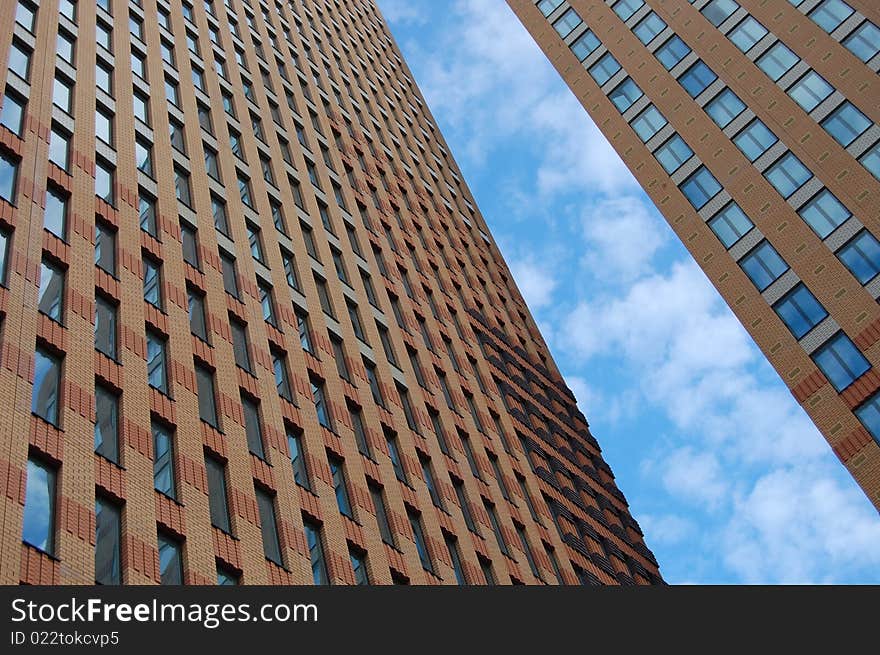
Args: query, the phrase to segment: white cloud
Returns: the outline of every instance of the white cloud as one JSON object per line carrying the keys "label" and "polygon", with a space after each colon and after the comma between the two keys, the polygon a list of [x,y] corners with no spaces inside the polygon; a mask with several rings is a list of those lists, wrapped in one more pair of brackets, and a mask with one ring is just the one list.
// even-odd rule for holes
{"label": "white cloud", "polygon": [[553,294],[558,282],[548,267],[541,265],[529,257],[529,259],[509,261],[508,265],[518,286],[530,309],[535,310],[549,305],[552,300]]}
{"label": "white cloud", "polygon": [[422,24],[427,21],[428,17],[422,10],[418,3],[411,0],[379,0],[380,9],[387,22],[391,24]]}
{"label": "white cloud", "polygon": [[651,536],[651,543],[679,544],[692,536],[696,530],[694,523],[686,518],[673,514],[660,514],[656,515],[644,514],[637,517],[642,530]]}
{"label": "white cloud", "polygon": [[705,451],[699,452],[690,447],[685,447],[670,452],[660,464],[662,482],[669,492],[687,500],[699,503],[713,509],[718,507],[727,493],[727,485],[718,459],[713,453]]}

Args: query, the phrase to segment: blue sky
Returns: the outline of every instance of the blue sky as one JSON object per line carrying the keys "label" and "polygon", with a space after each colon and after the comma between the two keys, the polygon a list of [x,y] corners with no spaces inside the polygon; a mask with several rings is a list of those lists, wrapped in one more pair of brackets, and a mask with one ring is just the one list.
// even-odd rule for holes
{"label": "blue sky", "polygon": [[377,0],[562,371],[576,395],[669,583],[880,583],[880,518],[777,376],[503,0]]}

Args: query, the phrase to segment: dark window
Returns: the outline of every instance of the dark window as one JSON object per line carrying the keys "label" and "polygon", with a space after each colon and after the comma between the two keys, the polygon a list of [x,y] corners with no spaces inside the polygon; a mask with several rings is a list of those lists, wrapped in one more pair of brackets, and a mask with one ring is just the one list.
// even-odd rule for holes
{"label": "dark window", "polygon": [[430,460],[426,457],[420,456],[421,467],[424,479],[431,498],[434,505],[443,509],[443,502],[436,485]]}
{"label": "dark window", "polygon": [[862,284],[866,284],[880,273],[880,243],[868,230],[862,230],[836,253],[838,258]]}
{"label": "dark window", "polygon": [[286,357],[283,353],[272,350],[271,352],[273,369],[276,386],[279,396],[288,401],[293,402]]}
{"label": "dark window", "polygon": [[411,528],[413,532],[414,539],[421,563],[424,569],[433,573],[433,567],[427,547],[420,516],[407,508],[407,512]]}
{"label": "dark window", "polygon": [[518,524],[514,524],[518,536],[530,567],[531,571],[535,577],[540,579],[540,573],[536,565],[530,545],[524,528]]}
{"label": "dark window", "polygon": [[143,257],[143,292],[145,300],[160,310],[162,309],[161,268],[161,264],[149,258]]}
{"label": "dark window", "polygon": [[234,358],[236,365],[249,373],[253,373],[248,347],[247,329],[245,325],[235,320],[230,319],[230,329],[232,336]]}
{"label": "dark window", "polygon": [[95,264],[100,268],[112,276],[115,276],[115,269],[116,231],[111,229],[98,221],[96,224],[95,239]]}
{"label": "dark window", "polygon": [[223,281],[225,291],[236,299],[240,298],[239,293],[236,273],[235,268],[235,261],[232,257],[222,252],[220,254]]}
{"label": "dark window", "polygon": [[356,551],[353,547],[349,546],[349,554],[356,585],[369,585],[370,583],[367,569],[366,554]]}
{"label": "dark window", "polygon": [[385,408],[385,403],[379,382],[376,374],[375,365],[363,358],[363,360],[371,392],[374,402],[381,407]]}
{"label": "dark window", "polygon": [[215,428],[219,428],[217,414],[213,371],[202,365],[196,363],[196,380],[197,384],[200,418]]}
{"label": "dark window", "polygon": [[199,270],[199,262],[197,232],[195,228],[186,223],[181,223],[181,234],[183,257],[184,261]]}
{"label": "dark window", "polygon": [[408,481],[399,450],[396,436],[386,432],[386,440],[390,458],[392,463],[393,469],[398,480],[408,485]]}
{"label": "dark window", "polygon": [[117,505],[98,497],[95,504],[96,529],[95,542],[95,580],[97,584],[108,585],[116,585],[121,584],[121,510]]}
{"label": "dark window", "polygon": [[327,570],[323,549],[321,542],[321,530],[318,525],[310,521],[304,521],[304,526],[309,552],[314,584],[319,585],[324,585],[330,582]]}
{"label": "dark window", "polygon": [[749,253],[738,263],[759,291],[763,291],[786,272],[789,267],[769,242],[764,240]]}
{"label": "dark window", "polygon": [[163,426],[154,422],[151,427],[153,440],[154,477],[154,486],[156,490],[172,498],[176,498],[176,489],[173,439],[170,431]]}
{"label": "dark window", "polygon": [[800,339],[816,326],[827,316],[827,312],[821,304],[803,283],[799,283],[796,287],[789,292],[773,305],[773,309],[791,331],[795,338]]}
{"label": "dark window", "polygon": [[212,457],[206,457],[205,462],[206,466],[209,496],[209,506],[212,525],[227,533],[231,533],[231,528],[227,494],[225,465]]}
{"label": "dark window", "polygon": [[283,564],[281,554],[281,547],[278,533],[274,503],[274,498],[264,491],[260,489],[255,489],[260,518],[260,524],[265,557],[281,567]]}
{"label": "dark window", "polygon": [[56,471],[48,465],[30,457],[27,462],[27,471],[25,500],[22,529],[22,541],[50,555],[55,553],[55,533]]}
{"label": "dark window", "polygon": [[310,484],[307,467],[305,453],[303,449],[303,442],[301,434],[294,432],[292,428],[287,427],[286,432],[289,453],[295,482],[306,489],[310,489]]}
{"label": "dark window", "polygon": [[323,384],[315,380],[311,380],[311,386],[312,394],[318,420],[320,425],[327,429],[332,431],[333,427],[330,413],[330,409],[327,403]]}
{"label": "dark window", "polygon": [[60,323],[62,321],[65,280],[65,271],[53,263],[42,260],[41,267],[38,306],[39,311],[53,320]]}
{"label": "dark window", "polygon": [[116,341],[116,336],[117,308],[103,297],[96,298],[95,315],[95,327],[94,331],[95,341],[95,348],[100,352],[115,360],[117,355]]}
{"label": "dark window", "polygon": [[35,353],[35,363],[32,402],[31,412],[54,425],[58,425],[59,419],[60,393],[61,359],[38,346]]}
{"label": "dark window", "polygon": [[191,333],[198,337],[203,341],[207,342],[208,338],[205,313],[205,297],[195,290],[187,287],[188,303],[188,310]]}
{"label": "dark window", "polygon": [[335,457],[328,456],[328,461],[330,468],[332,478],[332,482],[337,503],[340,512],[349,518],[353,518],[352,511],[347,489],[343,461]]}
{"label": "dark window", "polygon": [[148,381],[150,386],[167,395],[169,391],[167,371],[167,360],[166,343],[165,338],[155,332],[147,331],[147,353]]}
{"label": "dark window", "polygon": [[95,452],[114,462],[119,464],[118,413],[118,397],[112,392],[101,386],[96,386],[95,390],[96,400],[96,420],[94,428],[94,448]]}
{"label": "dark window", "polygon": [[396,546],[391,529],[381,489],[370,484],[369,487],[375,513],[381,536],[384,542],[391,546]]}
{"label": "dark window", "polygon": [[501,551],[504,555],[509,555],[508,547],[504,539],[495,509],[494,505],[493,505],[484,499],[483,502],[485,509],[490,519],[491,526]]}
{"label": "dark window", "polygon": [[158,538],[158,543],[161,585],[179,585],[183,584],[182,559],[181,545],[176,541],[159,533]]}
{"label": "dark window", "polygon": [[244,416],[247,442],[250,452],[261,459],[265,459],[259,405],[254,401],[242,396],[241,400]]}
{"label": "dark window", "polygon": [[845,333],[840,331],[825,344],[810,356],[839,393],[849,386],[858,378],[870,369],[869,362]]}

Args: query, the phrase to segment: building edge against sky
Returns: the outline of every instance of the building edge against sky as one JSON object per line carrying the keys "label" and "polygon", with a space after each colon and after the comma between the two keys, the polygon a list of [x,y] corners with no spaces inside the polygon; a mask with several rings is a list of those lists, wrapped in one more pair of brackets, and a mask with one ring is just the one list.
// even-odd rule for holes
{"label": "building edge against sky", "polygon": [[806,411],[873,504],[880,509],[880,275],[880,112],[877,72],[880,67],[880,6],[867,0],[690,0],[507,0],[509,4]]}
{"label": "building edge against sky", "polygon": [[0,583],[389,584],[661,584],[658,566],[551,356],[374,2],[363,0],[320,2],[265,0],[120,0],[37,2],[20,0],[0,6],[0,23],[13,27],[0,37],[0,343],[0,467],[5,493],[0,500]]}

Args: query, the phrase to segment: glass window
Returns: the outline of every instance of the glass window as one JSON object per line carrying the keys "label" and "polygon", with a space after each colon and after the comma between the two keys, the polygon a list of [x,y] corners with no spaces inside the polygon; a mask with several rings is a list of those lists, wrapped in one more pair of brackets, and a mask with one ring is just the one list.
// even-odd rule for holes
{"label": "glass window", "polygon": [[728,37],[743,53],[747,53],[750,49],[768,33],[768,30],[759,22],[751,16],[747,16],[728,33]]}
{"label": "glass window", "polygon": [[7,89],[2,100],[2,109],[0,109],[0,124],[7,128],[15,134],[20,136],[23,125],[24,112],[26,105],[26,101],[13,91]]}
{"label": "glass window", "polygon": [[116,232],[98,221],[95,231],[95,264],[100,268],[112,276],[115,275],[115,260],[116,238]]}
{"label": "glass window", "polygon": [[64,171],[68,170],[69,162],[69,158],[70,136],[62,131],[57,127],[53,126],[50,133],[49,154],[49,161],[55,164]]}
{"label": "glass window", "polygon": [[369,585],[370,581],[368,575],[366,559],[366,554],[353,550],[355,549],[349,545],[349,550],[350,560],[356,584],[359,585]]}
{"label": "glass window", "polygon": [[145,257],[142,259],[144,280],[143,283],[143,290],[144,300],[161,310],[162,308],[161,271],[161,265],[149,258]]}
{"label": "glass window", "polygon": [[624,21],[628,20],[634,13],[644,5],[643,0],[618,0],[612,7],[615,13]]}
{"label": "glass window", "polygon": [[333,430],[331,419],[330,409],[326,398],[323,384],[312,379],[311,384],[312,395],[317,417],[320,425],[329,430]]}
{"label": "glass window", "polygon": [[142,139],[136,139],[135,144],[136,168],[148,176],[153,177],[153,167],[151,149],[152,151],[152,144]]}
{"label": "glass window", "polygon": [[666,24],[655,12],[651,11],[633,28],[633,31],[642,43],[646,45],[652,41],[656,36],[666,28]]}
{"label": "glass window", "polygon": [[871,368],[869,362],[845,333],[840,331],[825,344],[811,355],[812,359],[837,391],[841,392]]}
{"label": "glass window", "polygon": [[711,84],[717,79],[717,75],[702,61],[698,60],[683,73],[679,77],[678,79],[682,87],[694,98],[698,96]]}
{"label": "glass window", "polygon": [[589,72],[599,86],[603,85],[622,68],[610,52],[604,54],[598,61],[589,68]]}
{"label": "glass window", "polygon": [[798,103],[804,111],[810,112],[829,96],[833,93],[834,89],[823,77],[811,69],[789,87],[787,91],[788,95]]}
{"label": "glass window", "polygon": [[553,11],[561,5],[563,0],[540,0],[537,4],[539,9],[545,17],[549,16]]}
{"label": "glass window", "polygon": [[225,465],[212,457],[205,458],[209,496],[209,508],[212,525],[226,533],[231,533],[231,527],[226,484]]}
{"label": "glass window", "polygon": [[821,122],[822,127],[843,147],[847,147],[869,128],[873,123],[850,102],[846,100]]}
{"label": "glass window", "polygon": [[12,204],[14,199],[18,164],[3,152],[0,152],[0,197]]}
{"label": "glass window", "polygon": [[860,283],[865,284],[873,279],[880,271],[880,243],[868,230],[863,229],[837,252],[838,257]]}
{"label": "glass window", "polygon": [[62,321],[65,280],[65,272],[55,264],[42,260],[41,267],[38,306],[39,311],[53,320],[60,323]]}
{"label": "glass window", "polygon": [[848,36],[843,40],[843,45],[858,58],[864,62],[870,61],[880,50],[880,28],[870,21],[866,20]]}
{"label": "glass window", "polygon": [[817,25],[830,34],[855,12],[850,6],[841,0],[823,0],[820,4],[807,14]]}
{"label": "glass window", "polygon": [[485,509],[490,519],[491,526],[497,542],[502,553],[509,556],[509,551],[505,540],[501,531],[500,525],[494,506],[484,499],[483,502]]}
{"label": "glass window", "polygon": [[735,202],[730,202],[709,221],[709,225],[715,234],[726,248],[730,248],[754,227],[753,223]]}
{"label": "glass window", "polygon": [[13,40],[9,53],[8,66],[8,70],[26,81],[29,79],[30,58],[31,54],[30,50],[23,44],[16,40]]}
{"label": "glass window", "polygon": [[580,61],[583,61],[602,44],[592,31],[588,29],[571,44],[571,50]]}
{"label": "glass window", "polygon": [[199,407],[199,413],[201,420],[216,428],[219,428],[216,406],[215,390],[214,385],[214,375],[212,371],[203,365],[196,364],[196,377]]}
{"label": "glass window", "polygon": [[95,323],[95,348],[100,352],[115,360],[117,355],[116,346],[116,306],[101,297],[96,298]]}
{"label": "glass window", "polygon": [[661,129],[667,124],[666,119],[652,103],[631,121],[631,125],[643,142],[647,142],[651,138]]}
{"label": "glass window", "polygon": [[176,166],[174,167],[175,179],[175,191],[177,199],[190,208],[191,205],[191,195],[189,173]]}
{"label": "glass window", "polygon": [[725,88],[708,103],[703,107],[706,112],[721,129],[723,129],[745,110],[745,105],[735,93],[728,88]]}
{"label": "glass window", "polygon": [[293,401],[290,384],[286,358],[284,354],[274,351],[271,351],[273,370],[276,386],[279,396],[290,402]]}
{"label": "glass window", "polygon": [[165,339],[155,332],[147,331],[147,351],[148,381],[150,386],[167,395],[168,391],[167,363],[166,344]]}
{"label": "glass window", "polygon": [[217,570],[217,586],[235,586],[239,584],[239,576],[233,572],[227,570],[218,565]]}
{"label": "glass window", "polygon": [[609,93],[609,98],[621,113],[625,112],[631,105],[643,95],[641,90],[631,78],[627,77],[616,87]]}
{"label": "glass window", "polygon": [[170,431],[158,423],[153,422],[151,427],[153,442],[154,476],[154,488],[158,491],[171,498],[176,498],[176,490],[175,471],[173,451],[173,439]]}
{"label": "glass window", "polygon": [[156,214],[156,201],[142,192],[139,195],[139,218],[140,228],[154,237],[158,237],[158,228]]}
{"label": "glass window", "polygon": [[672,175],[686,161],[693,155],[692,151],[679,134],[675,134],[655,151],[655,156],[668,174]]}
{"label": "glass window", "polygon": [[765,177],[784,198],[788,198],[812,177],[812,174],[793,153],[787,152],[763,173]]}
{"label": "glass window", "polygon": [[186,263],[197,269],[199,268],[198,246],[196,229],[187,223],[181,222],[180,225],[182,246],[183,258]]}
{"label": "glass window", "polygon": [[258,282],[258,286],[260,295],[260,299],[264,320],[271,325],[276,326],[277,324],[271,287],[262,282]]}
{"label": "glass window", "polygon": [[336,457],[328,456],[328,462],[330,467],[332,482],[337,503],[340,513],[350,518],[353,518],[351,506],[346,485],[344,467],[343,462]]}
{"label": "glass window", "polygon": [[321,542],[320,527],[316,524],[310,521],[304,521],[304,529],[309,550],[314,585],[322,585],[329,584],[329,579],[323,549]]}
{"label": "glass window", "polygon": [[188,302],[188,310],[191,333],[198,337],[203,341],[207,342],[208,338],[205,315],[204,296],[191,288],[187,288]]}
{"label": "glass window", "polygon": [[738,3],[733,0],[712,0],[701,9],[701,13],[716,27],[717,27],[733,14],[739,7]]}
{"label": "glass window", "polygon": [[[880,179],[880,140],[872,146],[860,157],[859,161],[875,178]],[[0,171],[0,179],[2,179],[2,171]]]}
{"label": "glass window", "polygon": [[121,511],[119,507],[111,502],[98,498],[95,504],[96,530],[95,541],[95,580],[97,584],[108,585],[116,585],[121,584]]}
{"label": "glass window", "polygon": [[245,423],[247,442],[250,452],[261,459],[265,459],[265,456],[259,406],[258,403],[242,395],[241,399]]}
{"label": "glass window", "polygon": [[230,331],[232,336],[234,359],[237,366],[250,373],[253,373],[251,362],[249,354],[246,327],[243,323],[230,319]]}
{"label": "glass window", "polygon": [[[108,144],[112,145],[112,137],[113,127],[112,129],[113,118],[112,114],[98,107],[95,113],[95,123],[96,137]],[[136,156],[136,162],[140,168],[140,158]]]}
{"label": "glass window", "polygon": [[800,339],[822,321],[827,316],[827,312],[821,304],[802,282],[798,285],[773,305],[773,309],[790,330],[796,339]]}
{"label": "glass window", "polygon": [[72,85],[65,80],[58,77],[55,77],[53,84],[53,104],[69,114],[71,111]]}
{"label": "glass window", "polygon": [[158,543],[161,585],[179,585],[183,584],[183,579],[181,545],[178,542],[159,533],[158,538]]}
{"label": "glass window", "polygon": [[876,441],[880,444],[880,393],[876,393],[863,404],[854,411],[856,415],[866,429]]}
{"label": "glass window", "polygon": [[679,186],[682,192],[696,210],[699,210],[720,191],[722,187],[705,166],[701,166]]}
{"label": "glass window", "polygon": [[576,28],[583,22],[580,17],[574,9],[569,8],[564,14],[553,23],[554,28],[560,36],[564,39]]}
{"label": "glass window", "polygon": [[786,272],[789,268],[787,264],[767,240],[763,240],[739,262],[741,268],[755,285],[759,291],[763,291]]}
{"label": "glass window", "polygon": [[27,462],[27,472],[24,510],[23,514],[22,541],[50,555],[54,555],[55,547],[55,531],[56,471],[48,465],[30,457]]}
{"label": "glass window", "polygon": [[294,478],[296,483],[310,490],[310,485],[307,471],[307,467],[301,434],[295,433],[291,427],[287,427],[286,432],[288,446]]}
{"label": "glass window", "polygon": [[677,35],[673,35],[662,44],[655,52],[655,56],[666,69],[670,70],[676,66],[681,60],[691,52],[690,47]]}
{"label": "glass window", "polygon": [[849,218],[851,214],[828,189],[824,189],[801,207],[797,212],[801,217],[816,233],[819,237],[824,239],[835,229]]}
{"label": "glass window", "polygon": [[780,41],[778,41],[765,52],[756,62],[758,66],[762,70],[769,76],[772,81],[777,81],[796,64],[800,61],[799,57],[792,52],[787,46]]}
{"label": "glass window", "polygon": [[23,27],[28,31],[33,32],[37,9],[28,0],[20,0],[17,4],[15,15],[15,22]]}
{"label": "glass window", "polygon": [[407,512],[414,539],[421,563],[424,569],[433,573],[433,567],[427,547],[420,516],[413,511],[407,508]]}
{"label": "glass window", "polygon": [[9,259],[10,235],[5,229],[0,229],[0,285],[6,286],[7,280],[7,274],[8,270],[7,263]]}
{"label": "glass window", "polygon": [[239,293],[234,259],[222,252],[220,254],[222,274],[224,285],[225,292],[236,298],[240,298]]}
{"label": "glass window", "polygon": [[733,142],[748,159],[751,163],[756,160],[778,141],[776,135],[758,118],[754,119],[734,137]]}
{"label": "glass window", "polygon": [[118,399],[116,395],[102,386],[96,386],[95,390],[96,398],[96,422],[94,428],[94,448],[95,452],[115,463],[119,463],[118,416]]}
{"label": "glass window", "polygon": [[471,532],[477,533],[476,524],[474,523],[473,514],[472,515],[470,504],[467,498],[463,482],[453,478],[453,487],[455,491],[459,506],[462,512],[466,525]]}
{"label": "glass window", "polygon": [[279,539],[273,497],[261,489],[255,490],[260,519],[260,524],[265,557],[279,566],[283,565],[281,554],[281,547]]}
{"label": "glass window", "polygon": [[[95,65],[96,87],[105,93],[112,96],[113,92],[113,69],[108,65],[99,60]],[[70,114],[70,109],[69,108],[65,110]]]}
{"label": "glass window", "polygon": [[96,164],[95,195],[113,206],[115,199],[114,186],[115,170],[111,164],[107,163],[102,160],[98,160]]}
{"label": "glass window", "polygon": [[62,196],[50,185],[47,190],[46,201],[46,206],[44,212],[44,228],[62,240],[66,240],[67,198]]}

